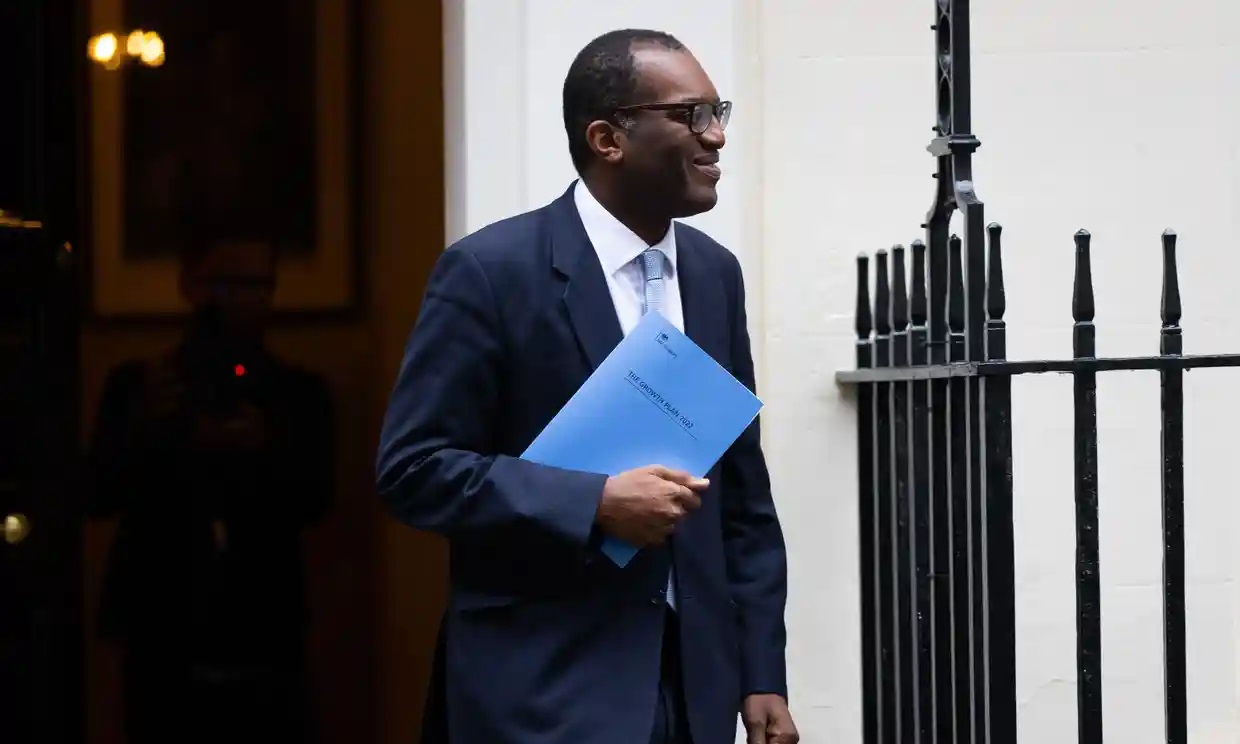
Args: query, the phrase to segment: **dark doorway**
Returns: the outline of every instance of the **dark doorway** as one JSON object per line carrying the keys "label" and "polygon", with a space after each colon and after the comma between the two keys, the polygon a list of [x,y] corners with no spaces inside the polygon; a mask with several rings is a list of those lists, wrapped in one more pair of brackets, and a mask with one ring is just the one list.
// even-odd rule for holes
{"label": "dark doorway", "polygon": [[73,480],[78,449],[77,298],[76,250],[80,209],[78,201],[78,90],[84,52],[79,42],[77,7],[69,0],[8,0],[0,5],[0,69],[7,70],[0,132],[0,330],[0,739],[15,744],[54,744],[82,741],[81,512]]}

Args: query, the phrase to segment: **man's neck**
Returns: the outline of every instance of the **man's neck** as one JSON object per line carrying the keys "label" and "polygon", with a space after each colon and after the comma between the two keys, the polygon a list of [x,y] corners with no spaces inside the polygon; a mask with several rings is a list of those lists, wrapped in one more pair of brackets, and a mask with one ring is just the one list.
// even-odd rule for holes
{"label": "man's neck", "polygon": [[663,239],[671,225],[671,219],[665,215],[651,214],[649,210],[644,210],[635,204],[635,200],[624,198],[621,193],[599,178],[589,182],[583,177],[583,182],[597,201],[618,220],[649,245],[655,245]]}

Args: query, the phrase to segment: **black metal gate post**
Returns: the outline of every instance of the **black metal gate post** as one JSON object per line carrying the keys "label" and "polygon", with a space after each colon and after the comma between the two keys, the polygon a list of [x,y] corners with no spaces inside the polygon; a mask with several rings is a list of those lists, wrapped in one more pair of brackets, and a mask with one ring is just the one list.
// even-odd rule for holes
{"label": "black metal gate post", "polygon": [[[1169,365],[1161,370],[1161,453],[1162,519],[1164,554],[1164,667],[1166,736],[1168,744],[1187,744],[1186,694],[1186,622],[1185,599],[1183,448],[1183,368]],[[1168,229],[1163,236],[1163,280],[1161,310],[1160,354],[1164,357],[1182,356],[1181,306],[1175,250],[1176,234]]]}
{"label": "black metal gate post", "polygon": [[[872,304],[869,256],[857,258],[856,370],[837,373],[837,383],[857,389],[863,727],[865,744],[1013,744],[1017,741],[1011,380],[1016,375],[1056,372],[1074,376],[1078,744],[1103,742],[1098,478],[1097,373],[1115,370],[1158,370],[1162,391],[1162,482],[1166,739],[1169,744],[1186,743],[1183,434],[1183,371],[1196,367],[1240,367],[1240,354],[1183,355],[1175,233],[1164,232],[1159,356],[1114,358],[1096,356],[1090,234],[1077,232],[1072,307],[1073,358],[1064,360],[1008,361],[1001,227],[983,223],[983,207],[973,183],[971,157],[980,144],[971,131],[968,0],[935,0],[937,116],[929,152],[938,160],[936,196],[923,225],[927,242],[913,241],[910,261],[902,245],[875,253]],[[963,239],[949,233],[950,217],[959,209],[963,219]]]}
{"label": "black metal gate post", "polygon": [[[1102,742],[1101,662],[1101,627],[1098,526],[1098,466],[1096,408],[1096,371],[1079,369],[1074,376],[1074,461],[1076,521],[1076,570],[1078,725],[1080,742]],[[1088,359],[1096,356],[1094,319],[1095,313],[1090,256],[1090,235],[1083,230],[1076,233],[1076,262],[1072,306],[1074,359]]]}

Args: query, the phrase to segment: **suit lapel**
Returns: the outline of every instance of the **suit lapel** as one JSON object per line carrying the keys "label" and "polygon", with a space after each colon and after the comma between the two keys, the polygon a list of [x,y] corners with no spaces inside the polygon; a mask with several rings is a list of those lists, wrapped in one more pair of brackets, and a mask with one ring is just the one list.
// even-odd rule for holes
{"label": "suit lapel", "polygon": [[716,267],[705,262],[706,254],[694,241],[691,233],[677,225],[677,267],[686,335],[723,366],[730,367],[730,352],[727,330],[728,309],[725,301],[726,295]]}
{"label": "suit lapel", "polygon": [[603,270],[593,247],[585,231],[573,200],[571,185],[567,192],[551,204],[549,212],[553,267],[568,280],[563,297],[570,323],[592,370],[598,367],[622,339],[623,335]]}
{"label": "suit lapel", "polygon": [[[570,188],[551,204],[549,211],[552,261],[554,269],[567,279],[563,300],[569,320],[579,344],[593,371],[624,338],[603,270],[578,214]],[[724,366],[730,368],[730,352],[726,295],[717,267],[706,261],[707,254],[698,246],[691,233],[676,223],[677,267],[686,335]]]}

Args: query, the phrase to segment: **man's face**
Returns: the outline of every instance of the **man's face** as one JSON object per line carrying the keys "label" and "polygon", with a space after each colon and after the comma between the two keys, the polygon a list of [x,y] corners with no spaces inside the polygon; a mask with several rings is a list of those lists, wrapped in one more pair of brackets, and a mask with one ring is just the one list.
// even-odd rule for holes
{"label": "man's face", "polygon": [[[690,105],[682,109],[664,110],[629,109],[622,114],[633,122],[626,130],[619,176],[626,189],[679,219],[710,210],[717,202],[716,184],[720,176],[718,151],[725,145],[725,136],[719,121],[714,118],[700,135],[693,132],[689,122]],[[638,104],[718,103],[719,95],[709,77],[691,53],[649,45],[634,48],[638,82]]]}
{"label": "man's face", "polygon": [[260,332],[270,311],[275,283],[275,264],[273,252],[268,246],[242,243],[228,243],[213,247],[191,265],[185,267],[182,277],[182,288],[186,298],[200,317],[205,313],[226,333],[246,336]]}

